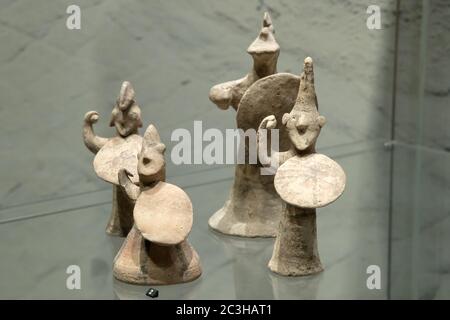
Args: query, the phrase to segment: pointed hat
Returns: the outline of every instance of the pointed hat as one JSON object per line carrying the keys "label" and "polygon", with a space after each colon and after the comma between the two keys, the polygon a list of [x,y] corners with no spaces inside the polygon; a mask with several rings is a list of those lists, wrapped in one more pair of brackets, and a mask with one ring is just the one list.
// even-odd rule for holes
{"label": "pointed hat", "polygon": [[318,107],[314,84],[314,79],[313,60],[310,56],[304,59],[304,64],[303,71],[300,77],[300,82],[299,89],[297,97],[296,102],[291,112],[307,112],[311,113],[313,112],[318,113]]}
{"label": "pointed hat", "polygon": [[142,142],[148,146],[154,145],[162,142],[161,141],[161,140],[158,132],[156,128],[153,124],[150,124],[147,128],[144,134],[143,139],[145,140]]}
{"label": "pointed hat", "polygon": [[250,55],[251,54],[274,53],[279,52],[280,48],[279,44],[276,42],[274,35],[274,28],[269,14],[266,11],[264,14],[262,28],[258,36],[248,48],[247,51]]}

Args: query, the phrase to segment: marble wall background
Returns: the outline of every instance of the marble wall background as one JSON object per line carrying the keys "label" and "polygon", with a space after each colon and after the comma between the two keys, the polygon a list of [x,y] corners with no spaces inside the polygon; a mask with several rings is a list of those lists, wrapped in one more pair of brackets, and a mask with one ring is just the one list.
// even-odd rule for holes
{"label": "marble wall background", "polygon": [[[80,137],[84,112],[94,109],[99,111],[101,117],[97,127],[98,133],[108,137],[114,134],[107,121],[123,80],[130,80],[134,84],[144,117],[144,126],[155,122],[170,150],[170,132],[176,128],[192,129],[194,120],[202,120],[205,128],[234,128],[235,111],[220,111],[208,99],[208,91],[213,84],[243,76],[250,68],[251,60],[245,50],[259,32],[263,11],[271,12],[276,30],[276,37],[282,49],[279,61],[279,71],[300,72],[304,57],[310,55],[315,59],[317,89],[321,111],[329,121],[320,138],[319,148],[376,139],[388,140],[391,104],[394,44],[394,1],[375,1],[382,9],[383,30],[370,31],[366,27],[366,7],[374,1],[216,1],[196,0],[187,2],[173,1],[109,1],[105,0],[77,1],[82,10],[82,29],[78,31],[66,30],[66,7],[74,1],[41,1],[19,0],[0,2],[0,95],[5,103],[0,106],[0,124],[3,132],[0,147],[4,152],[1,159],[0,207],[4,207],[108,187],[97,179],[91,167],[92,155],[85,149]],[[171,166],[167,171],[172,175],[207,168],[198,166]]]}
{"label": "marble wall background", "polygon": [[396,138],[402,142],[418,144],[428,147],[449,151],[450,131],[446,126],[450,121],[450,67],[449,63],[450,49],[450,2],[443,0],[421,1],[401,1],[401,16],[399,28],[399,53],[397,90]]}
{"label": "marble wall background", "polygon": [[449,195],[450,189],[450,157],[448,124],[450,120],[450,32],[450,2],[443,0],[431,1],[402,1],[399,31],[399,52],[396,100],[396,115],[395,138],[398,143],[394,148],[393,184],[392,231],[393,236],[391,261],[392,271],[392,296],[399,298],[448,298],[449,286],[450,256],[447,248],[448,244],[450,209]]}

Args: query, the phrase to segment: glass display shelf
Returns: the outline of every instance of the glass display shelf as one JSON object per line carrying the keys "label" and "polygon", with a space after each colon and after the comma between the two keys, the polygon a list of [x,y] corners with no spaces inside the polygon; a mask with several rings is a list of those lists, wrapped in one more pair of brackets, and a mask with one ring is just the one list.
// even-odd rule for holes
{"label": "glass display shelf", "polygon": [[[224,202],[232,182],[233,166],[221,166],[199,171],[186,169],[186,174],[169,177],[168,181],[183,187],[191,198],[194,206],[194,224],[189,239],[200,255],[203,268],[203,275],[195,282],[168,286],[155,286],[160,292],[159,299],[377,299],[414,297],[419,298],[450,298],[450,280],[448,276],[449,254],[444,248],[449,239],[450,219],[448,212],[448,180],[450,176],[448,153],[396,143],[388,144],[378,141],[366,141],[358,143],[318,150],[332,157],[342,165],[347,175],[347,187],[342,197],[327,207],[318,210],[318,236],[319,250],[325,271],[317,275],[297,278],[277,276],[266,267],[273,249],[274,239],[247,239],[222,235],[209,229],[206,221]],[[114,279],[112,275],[112,262],[124,238],[106,236],[104,231],[111,209],[111,187],[105,184],[102,190],[7,208],[0,211],[0,232],[2,236],[0,268],[0,298],[5,299],[148,299],[144,294],[149,287],[126,284]],[[81,272],[81,290],[70,290],[66,288],[67,268],[71,265],[79,265]],[[371,265],[379,266],[381,271],[381,289],[370,290],[367,286],[367,268]],[[388,164],[393,160],[392,171]]]}
{"label": "glass display shelf", "polygon": [[[318,150],[331,156],[342,165],[347,174],[347,186],[344,195],[332,205],[318,210],[318,229],[319,249],[325,271],[318,275],[296,278],[279,276],[269,271],[267,264],[272,252],[274,239],[246,239],[219,234],[209,229],[207,223],[209,216],[222,206],[232,182],[233,166],[225,166],[169,177],[168,181],[180,185],[191,197],[194,207],[194,226],[189,239],[201,257],[203,272],[201,278],[191,283],[168,286],[156,286],[160,291],[160,299],[292,299],[341,298],[386,299],[388,294],[389,255],[389,189],[390,181],[389,162],[391,149],[380,141],[367,141],[348,145]],[[0,230],[3,257],[0,262],[1,298],[15,298],[110,299],[146,299],[145,293],[149,286],[134,286],[112,279],[112,261],[124,239],[107,236],[104,231],[110,212],[111,188],[105,184],[105,188],[98,191],[6,208],[0,211]],[[374,264],[380,266],[382,282],[381,290],[368,290],[366,283],[368,266]],[[70,290],[66,289],[67,269],[71,265],[78,265],[81,270],[81,290]],[[407,152],[407,148],[399,147],[400,152]]]}

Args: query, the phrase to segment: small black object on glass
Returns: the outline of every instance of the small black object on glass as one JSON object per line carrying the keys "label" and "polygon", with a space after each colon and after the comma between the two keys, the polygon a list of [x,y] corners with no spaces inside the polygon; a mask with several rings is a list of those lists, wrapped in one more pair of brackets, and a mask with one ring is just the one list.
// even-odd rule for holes
{"label": "small black object on glass", "polygon": [[158,290],[153,288],[151,288],[146,292],[146,296],[153,298],[157,298],[159,294]]}

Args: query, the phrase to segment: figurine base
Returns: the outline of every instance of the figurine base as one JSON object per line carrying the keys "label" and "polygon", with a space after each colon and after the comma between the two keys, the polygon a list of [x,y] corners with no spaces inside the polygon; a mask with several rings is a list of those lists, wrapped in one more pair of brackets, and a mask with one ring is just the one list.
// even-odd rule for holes
{"label": "figurine base", "polygon": [[227,202],[224,207],[219,210],[212,216],[210,218],[208,222],[209,227],[215,231],[219,232],[226,235],[255,238],[255,237],[270,238],[276,237],[276,227],[266,223],[262,223],[255,221],[247,221],[245,222],[237,220],[231,212],[227,209],[229,206],[229,202]]}
{"label": "figurine base", "polygon": [[133,227],[123,244],[114,261],[113,272],[114,277],[121,281],[133,284],[150,285],[164,285],[181,283],[193,281],[201,275],[202,271],[198,255],[192,247],[186,240],[177,245],[171,246],[163,246],[152,243],[148,241],[144,238],[136,227]]}
{"label": "figurine base", "polygon": [[280,214],[282,210],[282,201],[277,194],[274,187],[273,182],[274,177],[271,175],[261,175],[260,167],[256,165],[242,164],[236,165],[234,183],[229,198],[223,207],[210,217],[208,224],[214,230],[224,234],[245,237],[276,237]]}
{"label": "figurine base", "polygon": [[280,223],[279,232],[275,242],[273,254],[268,266],[270,270],[278,274],[286,276],[304,276],[322,272],[323,268],[319,257],[317,245],[316,209],[305,209],[296,207],[286,204]]}
{"label": "figurine base", "polygon": [[134,223],[133,212],[134,204],[128,197],[120,187],[113,185],[113,193],[112,210],[110,219],[106,228],[106,234],[113,236],[126,237],[132,228]]}

